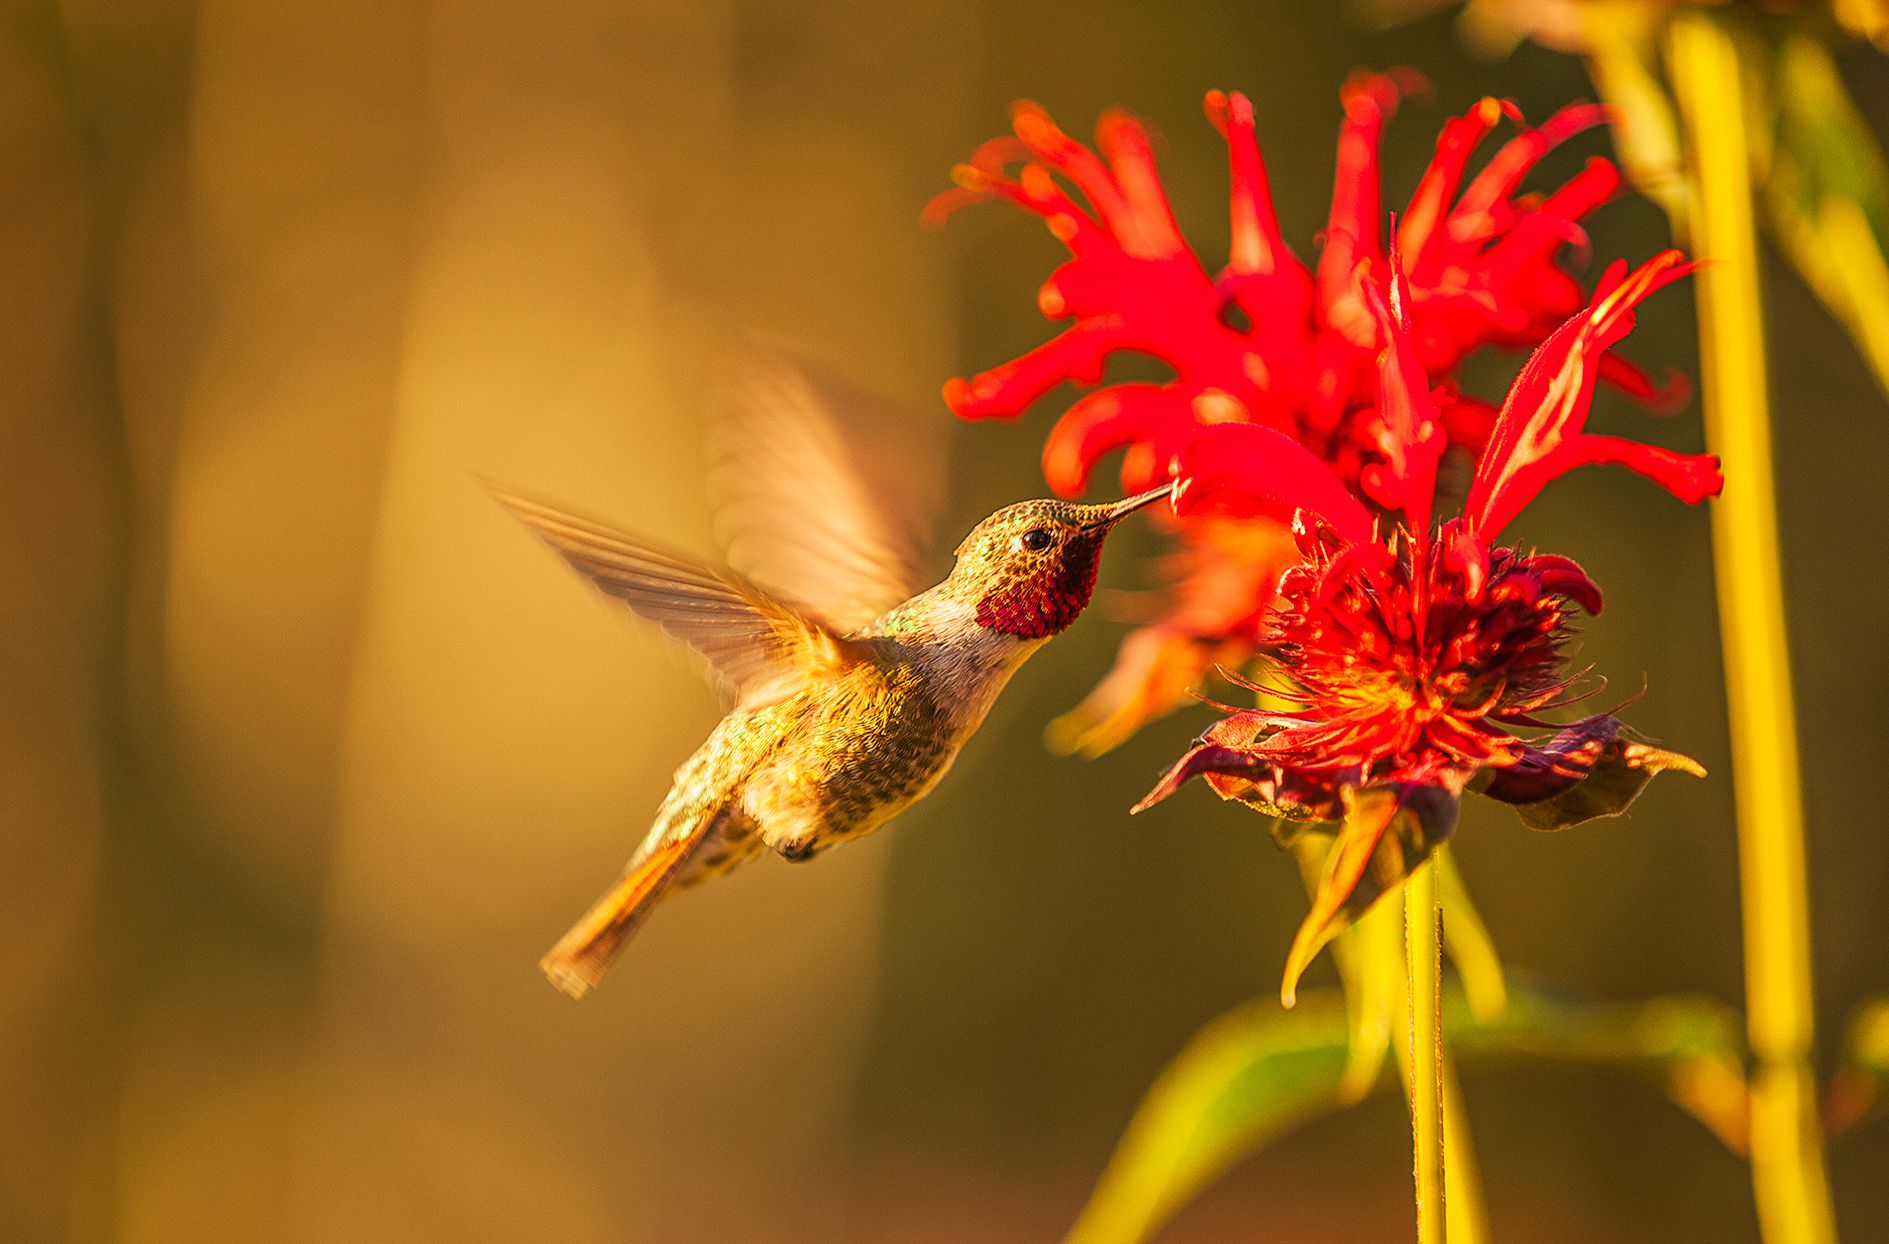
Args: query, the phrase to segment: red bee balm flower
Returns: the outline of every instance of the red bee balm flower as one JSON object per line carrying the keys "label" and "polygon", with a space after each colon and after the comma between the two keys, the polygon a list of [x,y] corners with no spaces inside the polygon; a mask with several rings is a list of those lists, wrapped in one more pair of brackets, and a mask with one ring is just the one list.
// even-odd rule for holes
{"label": "red bee balm flower", "polygon": [[[1212,275],[1181,235],[1156,170],[1151,140],[1139,121],[1115,111],[1101,118],[1094,152],[1060,130],[1041,107],[1023,102],[1013,110],[1014,138],[994,139],[952,172],[959,188],[935,198],[926,215],[935,222],[967,202],[1002,198],[1042,218],[1071,254],[1039,291],[1042,313],[1072,325],[1047,344],[1003,366],[945,386],[946,403],[965,418],[1016,416],[1063,381],[1097,385],[1110,355],[1127,351],[1157,358],[1175,373],[1166,383],[1118,383],[1082,396],[1060,417],[1043,450],[1044,473],[1052,489],[1077,496],[1102,456],[1123,449],[1122,484],[1133,493],[1163,479],[1176,452],[1204,426],[1253,423],[1294,438],[1375,503],[1398,491],[1405,465],[1379,422],[1377,359],[1384,343],[1369,289],[1382,281],[1387,248],[1401,252],[1408,285],[1409,348],[1425,374],[1441,377],[1481,345],[1532,346],[1585,303],[1581,285],[1558,265],[1563,249],[1585,241],[1578,222],[1617,189],[1619,173],[1601,158],[1548,195],[1518,193],[1523,178],[1551,147],[1606,118],[1597,106],[1572,107],[1507,141],[1473,178],[1466,175],[1473,152],[1514,107],[1489,98],[1444,126],[1434,156],[1394,234],[1387,239],[1379,185],[1377,143],[1401,96],[1392,78],[1367,73],[1345,85],[1334,198],[1315,271],[1289,251],[1277,224],[1249,101],[1242,94],[1209,93],[1206,113],[1227,141],[1231,175],[1229,264]],[[1148,717],[1168,710],[1214,661],[1247,656],[1291,547],[1283,532],[1241,540],[1224,524],[1211,534],[1184,528],[1183,575],[1206,570],[1213,582],[1181,589],[1179,608],[1128,641],[1110,678],[1078,712],[1067,742],[1091,751],[1107,750]],[[1494,409],[1445,385],[1436,419],[1445,443],[1476,451],[1488,433]],[[1654,397],[1662,390],[1622,361],[1604,357],[1595,365],[1639,396]]]}
{"label": "red bee balm flower", "polygon": [[1539,715],[1576,699],[1561,655],[1572,611],[1599,612],[1601,591],[1569,558],[1494,546],[1495,538],[1550,480],[1589,462],[1624,464],[1690,504],[1718,494],[1722,481],[1715,457],[1677,453],[1584,430],[1603,353],[1631,330],[1635,305],[1691,269],[1680,253],[1668,250],[1628,275],[1622,263],[1609,269],[1591,306],[1555,330],[1526,363],[1507,397],[1475,469],[1463,514],[1431,530],[1437,464],[1445,438],[1420,358],[1407,291],[1395,265],[1389,306],[1367,285],[1363,305],[1385,339],[1379,412],[1387,468],[1373,498],[1400,523],[1377,519],[1333,471],[1297,442],[1264,427],[1228,426],[1204,430],[1180,452],[1176,508],[1292,512],[1301,560],[1285,573],[1262,640],[1288,686],[1270,693],[1288,707],[1234,712],[1210,728],[1140,806],[1147,807],[1199,775],[1218,793],[1294,823],[1342,822],[1309,914],[1288,956],[1284,997],[1320,948],[1450,836],[1465,788],[1516,805],[1526,825],[1548,830],[1623,811],[1653,774],[1671,767],[1701,775],[1694,761],[1634,740],[1613,715],[1593,716],[1541,738],[1516,732],[1554,730]]}

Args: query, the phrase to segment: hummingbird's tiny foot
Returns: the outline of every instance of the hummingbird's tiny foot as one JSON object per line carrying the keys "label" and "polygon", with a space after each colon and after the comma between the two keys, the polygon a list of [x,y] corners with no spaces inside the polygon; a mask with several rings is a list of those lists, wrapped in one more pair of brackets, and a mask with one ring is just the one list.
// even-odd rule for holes
{"label": "hummingbird's tiny foot", "polygon": [[789,840],[776,845],[776,851],[787,862],[798,863],[810,860],[816,854],[816,846],[809,840]]}

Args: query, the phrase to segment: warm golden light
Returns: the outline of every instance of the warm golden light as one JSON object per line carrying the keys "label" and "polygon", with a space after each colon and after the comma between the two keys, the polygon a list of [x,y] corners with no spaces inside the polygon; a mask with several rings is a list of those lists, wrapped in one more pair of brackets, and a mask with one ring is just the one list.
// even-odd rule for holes
{"label": "warm golden light", "polygon": [[[709,410],[736,352],[777,339],[886,399],[944,490],[929,573],[985,514],[1042,494],[1041,435],[1081,394],[1060,386],[1021,423],[960,424],[939,391],[1046,340],[1035,289],[1066,255],[1037,225],[985,208],[926,232],[919,213],[1021,97],[1074,126],[1119,103],[1144,117],[1184,235],[1211,266],[1228,255],[1228,146],[1200,117],[1201,100],[1264,148],[1281,235],[1307,259],[1330,214],[1339,89],[1357,65],[1421,70],[1382,146],[1386,204],[1409,204],[1447,118],[1513,125],[1492,98],[1539,122],[1595,91],[1577,59],[1527,41],[1493,64],[1467,52],[1446,15],[1369,33],[1322,0],[1220,6],[810,3],[22,0],[0,13],[0,1137],[0,1241],[1041,1241],[1069,1230],[1161,1067],[1196,1100],[1281,1103],[1264,1128],[1206,1137],[1147,1106],[1147,1152],[1187,1155],[1173,1184],[1126,1182],[1081,1238],[1198,1240],[1361,1241],[1411,1237],[1411,1138],[1395,1083],[1404,982],[1378,976],[1348,1013],[1327,955],[1308,968],[1299,1010],[1238,1010],[1190,1046],[1190,1033],[1275,985],[1308,898],[1256,815],[1190,794],[1131,819],[1126,810],[1217,715],[1182,692],[1251,645],[1218,643],[1210,604],[1141,597],[1161,535],[1145,513],[1115,529],[1092,608],[1021,671],[943,784],[890,828],[800,868],[769,859],[670,903],[581,1007],[546,985],[537,960],[629,857],[683,760],[720,719],[717,697],[655,632],[606,607],[487,495],[489,477],[711,557]],[[1588,471],[1546,492],[1503,540],[1573,556],[1608,590],[1607,614],[1568,655],[1613,680],[1592,713],[1653,689],[1625,716],[1714,775],[1652,784],[1629,818],[1550,838],[1469,801],[1439,890],[1447,958],[1442,1126],[1472,1120],[1478,1161],[1446,1172],[1453,1214],[1479,1175],[1494,1241],[1755,1242],[1739,1062],[1718,1043],[1743,986],[1731,750],[1716,647],[1708,518],[1623,475]],[[1830,281],[1765,272],[1781,559],[1787,581],[1826,1080],[1852,1007],[1888,993],[1889,849],[1874,790],[1889,744],[1881,487],[1889,430],[1873,374],[1817,299],[1864,326],[1878,280],[1828,263],[1871,219],[1820,202],[1787,253]],[[1889,1232],[1889,1144],[1862,1032],[1828,1161],[1845,1240]],[[1290,541],[1230,525],[1187,550],[1207,597],[1234,581],[1251,615]],[[1651,256],[1672,241],[1664,214],[1627,192],[1579,219],[1599,256]],[[1634,359],[1697,374],[1697,324],[1676,295],[1641,309]],[[1697,403],[1663,423],[1607,394],[1592,430],[1701,449]],[[1043,729],[1099,682],[1132,625],[1149,625],[1140,672],[1064,722],[1052,757]],[[1529,188],[1569,185],[1611,141],[1595,128],[1545,158]],[[1889,118],[1879,59],[1832,61],[1869,127]],[[1563,1041],[1573,995],[1600,998],[1631,1042]],[[1283,1079],[1213,1078],[1240,1041],[1271,1042]],[[1499,396],[1522,362],[1503,346],[1463,367],[1464,385]],[[1120,360],[1104,386],[1165,383],[1162,367]],[[1376,1022],[1375,1067],[1347,1068],[1344,1041]],[[1502,1041],[1538,1043],[1549,1063],[1491,1054]],[[1507,965],[1508,1028],[1470,1005],[1500,995]],[[1112,457],[1085,500],[1122,497]],[[1611,1069],[1627,1063],[1699,1117]],[[1341,1096],[1359,1107],[1285,1130]]]}

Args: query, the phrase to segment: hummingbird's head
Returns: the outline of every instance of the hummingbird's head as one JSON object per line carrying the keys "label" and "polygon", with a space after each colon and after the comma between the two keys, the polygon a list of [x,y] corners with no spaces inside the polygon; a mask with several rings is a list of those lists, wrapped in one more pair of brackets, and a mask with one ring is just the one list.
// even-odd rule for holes
{"label": "hummingbird's head", "polygon": [[1120,502],[1088,505],[1056,500],[1033,500],[1003,508],[981,522],[958,547],[951,582],[974,607],[978,626],[1022,639],[1044,639],[1068,627],[1090,602],[1102,545],[1109,531],[1128,513],[1171,495],[1172,483]]}

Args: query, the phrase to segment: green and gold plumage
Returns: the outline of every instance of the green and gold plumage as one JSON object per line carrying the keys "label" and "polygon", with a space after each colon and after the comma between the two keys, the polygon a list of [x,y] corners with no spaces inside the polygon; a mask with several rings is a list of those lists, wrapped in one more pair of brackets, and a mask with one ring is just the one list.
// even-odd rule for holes
{"label": "green and gold plumage", "polygon": [[497,487],[494,495],[592,584],[690,649],[733,699],[731,711],[679,770],[649,832],[618,881],[542,961],[553,984],[578,997],[599,981],[626,940],[664,895],[725,871],[766,849],[798,861],[882,825],[935,787],[1011,675],[1043,642],[1074,620],[1089,600],[1102,541],[1115,522],[1165,489],[1107,507],[1037,500],[999,510],[960,544],[952,574],[930,590],[910,595],[920,546],[882,498],[889,492],[911,497],[913,486],[853,466],[854,448],[813,380],[774,361],[751,369],[740,400],[723,423],[723,529],[736,570],[715,567]]}

